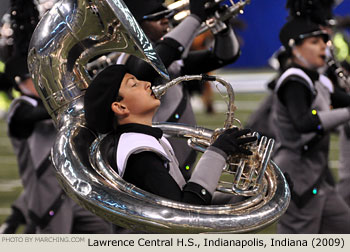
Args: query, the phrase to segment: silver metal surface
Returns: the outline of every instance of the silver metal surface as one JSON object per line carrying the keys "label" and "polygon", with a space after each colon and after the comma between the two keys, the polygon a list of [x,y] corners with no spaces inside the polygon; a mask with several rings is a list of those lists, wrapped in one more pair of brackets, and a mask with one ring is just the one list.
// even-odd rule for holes
{"label": "silver metal surface", "polygon": [[333,71],[338,79],[338,83],[341,88],[345,89],[346,93],[350,91],[350,80],[349,71],[345,70],[340,63],[336,60],[334,44],[333,44],[332,40],[330,40],[327,42],[327,46],[328,48],[330,53],[329,58],[327,61],[327,65],[331,71]]}
{"label": "silver metal surface", "polygon": [[[228,157],[227,166],[224,170],[225,174],[233,176],[232,182],[220,181],[217,188],[218,191],[224,193],[230,193],[242,196],[252,196],[263,193],[262,192],[266,182],[264,179],[265,172],[269,164],[274,144],[274,140],[263,136],[250,146],[253,156],[235,155]],[[225,87],[227,91],[228,99],[227,103],[228,107],[227,116],[223,128],[219,128],[214,131],[203,130],[203,134],[197,130],[197,134],[192,134],[195,132],[185,130],[186,126],[182,125],[174,125],[171,132],[169,133],[166,128],[162,127],[162,130],[168,135],[177,137],[181,136],[189,139],[188,141],[190,146],[196,150],[203,151],[212,143],[216,140],[219,135],[225,130],[233,127],[236,122],[240,124],[239,120],[234,117],[234,113],[236,109],[234,102],[234,91],[231,85],[223,79],[217,76],[194,75],[192,76],[185,76],[179,77],[163,85],[152,87],[153,94],[159,99],[168,89],[175,85],[189,81],[194,80],[202,81],[206,78],[219,83]],[[255,131],[252,135],[259,135]]]}
{"label": "silver metal surface", "polygon": [[[110,194],[102,194],[101,192],[94,194],[90,193],[90,195],[96,195],[95,201],[98,206],[103,206],[105,215],[110,215],[109,220],[119,225],[129,228],[148,232],[167,233],[239,233],[250,232],[267,226],[278,220],[288,207],[290,198],[290,191],[283,175],[279,168],[271,160],[265,172],[265,177],[264,188],[261,193],[250,197],[243,201],[233,204],[201,206],[186,204],[169,200],[144,191],[124,181],[108,164],[105,157],[104,151],[111,136],[107,135],[104,139],[97,139],[92,146],[90,157],[91,162],[100,176],[105,178],[109,185],[104,190],[110,190]],[[195,127],[187,126],[187,133],[184,132],[185,126],[181,126],[181,131],[187,135],[193,135],[193,132],[198,132]],[[167,130],[169,124],[159,124],[155,127],[160,127],[168,134],[174,131],[173,125]],[[91,210],[97,210],[93,206]],[[96,189],[92,189],[91,192],[96,191]]]}
{"label": "silver metal surface", "polygon": [[28,65],[38,92],[51,116],[60,127],[60,114],[71,106],[72,102],[82,96],[84,91],[89,85],[91,78],[87,70],[87,65],[93,58],[115,51],[128,53],[136,56],[146,61],[154,67],[163,77],[168,78],[168,72],[154,50],[150,42],[122,0],[63,0],[56,3],[50,11],[44,15],[33,34],[29,48]]}

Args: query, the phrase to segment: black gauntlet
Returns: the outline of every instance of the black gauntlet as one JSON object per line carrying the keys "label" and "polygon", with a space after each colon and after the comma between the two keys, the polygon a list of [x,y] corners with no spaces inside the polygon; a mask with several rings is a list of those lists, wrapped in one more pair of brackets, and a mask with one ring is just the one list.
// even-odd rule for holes
{"label": "black gauntlet", "polygon": [[213,146],[223,151],[228,155],[236,154],[241,153],[247,155],[251,155],[252,153],[250,150],[244,147],[245,144],[252,142],[257,140],[256,136],[242,137],[243,136],[251,132],[251,130],[249,129],[244,129],[240,130],[237,128],[233,128],[225,131],[224,131],[212,145]]}

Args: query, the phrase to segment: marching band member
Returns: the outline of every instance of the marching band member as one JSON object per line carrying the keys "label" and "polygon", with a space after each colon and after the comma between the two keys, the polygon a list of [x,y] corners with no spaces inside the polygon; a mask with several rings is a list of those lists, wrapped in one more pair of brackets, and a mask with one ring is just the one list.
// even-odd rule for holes
{"label": "marching band member", "polygon": [[54,124],[36,90],[27,68],[27,62],[25,57],[15,57],[6,62],[6,73],[13,82],[22,95],[18,98],[14,99],[9,110],[8,121],[8,133],[16,155],[19,168],[19,172],[23,187],[23,192],[20,198],[21,202],[16,202],[15,207],[21,210],[24,209],[22,213],[25,218],[26,225],[31,228],[29,232],[42,233],[111,233],[111,228],[109,223],[81,207],[65,194],[58,182],[55,173],[50,157],[51,148],[56,138],[57,131]]}
{"label": "marching band member", "polygon": [[[163,4],[164,0],[152,0],[148,1],[138,0],[126,0],[125,2],[145,33],[155,45],[155,49],[168,71],[172,79],[180,76],[206,73],[222,67],[235,61],[238,57],[240,53],[239,44],[230,24],[227,24],[227,28],[214,36],[215,41],[213,49],[197,51],[189,51],[194,38],[201,25],[201,23],[207,19],[207,12],[204,7],[206,0],[190,0],[190,7],[191,14],[187,17],[177,26],[173,29],[169,31],[169,22],[168,17],[171,13]],[[156,122],[176,122],[192,125],[196,124],[194,113],[190,101],[190,96],[188,91],[183,85],[176,85],[167,91],[167,93],[161,98],[162,102],[153,119]],[[184,139],[169,139],[179,161],[181,170],[186,180],[190,177],[196,157],[196,153],[188,146]],[[136,57],[131,56],[126,60],[122,57],[118,63],[125,63],[129,71],[139,79],[150,81],[154,85],[161,84],[162,80],[157,76],[159,76],[148,64]]]}
{"label": "marching band member", "polygon": [[331,80],[316,71],[326,64],[326,43],[329,35],[316,24],[307,19],[301,18],[295,18],[285,23],[280,32],[280,39],[289,54],[289,67],[281,75],[276,84],[274,91],[274,98],[272,110],[272,126],[275,132],[276,140],[276,149],[274,155],[274,160],[284,172],[288,172],[293,182],[292,200],[286,214],[282,216],[278,225],[278,233],[350,233],[350,209],[334,188],[332,178],[328,167],[329,131],[350,119],[349,107],[339,108],[330,110],[331,100],[331,95],[334,91]]}
{"label": "marching band member", "polygon": [[110,163],[123,179],[146,191],[172,200],[202,205],[210,203],[228,155],[239,153],[247,155],[253,154],[247,149],[244,145],[257,139],[253,136],[244,136],[251,131],[247,129],[242,130],[234,129],[226,130],[205,152],[199,161],[190,178],[186,181],[179,168],[179,164],[170,143],[165,138],[161,129],[152,127],[152,119],[161,103],[152,93],[150,82],[138,80],[134,75],[128,73],[125,65],[114,65],[108,67],[99,73],[90,84],[84,96],[85,115],[88,127],[100,133],[107,133],[114,129],[115,147],[111,153]]}

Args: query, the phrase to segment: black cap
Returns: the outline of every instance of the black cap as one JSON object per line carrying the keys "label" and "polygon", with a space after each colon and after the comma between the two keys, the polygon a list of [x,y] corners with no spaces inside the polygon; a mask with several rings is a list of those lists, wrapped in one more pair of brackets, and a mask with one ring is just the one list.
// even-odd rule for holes
{"label": "black cap", "polygon": [[163,5],[164,1],[165,0],[125,0],[124,2],[127,6],[137,21],[139,22],[143,21],[145,16],[166,10],[168,9]]}
{"label": "black cap", "polygon": [[311,19],[314,22],[318,24],[327,25],[329,20],[333,19],[333,8],[335,4],[335,0],[287,0],[286,7],[289,11],[289,15],[292,17],[302,17]]}
{"label": "black cap", "polygon": [[279,35],[280,40],[283,46],[287,49],[288,49],[292,48],[295,44],[308,37],[321,36],[324,38],[325,42],[328,41],[329,37],[326,31],[322,30],[318,24],[314,23],[308,19],[302,18],[293,18],[293,19],[287,22],[282,28]]}
{"label": "black cap", "polygon": [[5,73],[8,79],[12,81],[15,86],[16,87],[22,83],[25,80],[31,77],[28,70],[27,61],[26,57],[22,56],[15,56],[8,59],[5,64]]}
{"label": "black cap", "polygon": [[114,114],[111,108],[111,104],[116,100],[122,80],[127,71],[125,65],[113,65],[106,68],[96,75],[87,89],[84,98],[84,106],[86,122],[88,127],[100,133],[107,133],[113,129],[113,120]]}

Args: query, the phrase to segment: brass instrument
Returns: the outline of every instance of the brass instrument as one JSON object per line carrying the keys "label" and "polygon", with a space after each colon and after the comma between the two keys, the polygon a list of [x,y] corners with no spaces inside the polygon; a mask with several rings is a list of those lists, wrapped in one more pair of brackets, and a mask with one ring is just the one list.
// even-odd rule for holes
{"label": "brass instrument", "polygon": [[[230,193],[242,196],[251,196],[258,195],[266,185],[266,181],[263,181],[266,170],[269,164],[274,144],[274,140],[263,136],[255,143],[250,145],[250,149],[255,154],[250,157],[247,157],[243,155],[229,157],[227,167],[222,171],[226,174],[233,175],[233,181],[229,182],[225,181],[220,181],[216,190],[223,193]],[[193,135],[188,133],[183,136],[188,138],[188,144],[193,148],[198,151],[204,152],[207,147],[216,140],[219,135],[225,130],[235,126],[236,123],[241,124],[239,120],[234,117],[234,113],[236,109],[234,102],[234,92],[231,85],[223,79],[217,76],[195,75],[191,76],[187,76],[179,77],[163,85],[152,87],[153,93],[158,99],[165,94],[166,90],[177,84],[193,80],[197,80],[201,81],[206,80],[216,81],[226,88],[228,96],[228,110],[226,119],[223,128],[217,129],[211,133],[201,134],[198,133]],[[170,127],[170,133],[166,123],[165,125],[156,125],[154,126],[159,127],[170,136],[174,135],[174,131],[177,127]],[[258,133],[254,132],[253,134],[258,136]],[[182,129],[180,131],[184,132],[186,130]]]}
{"label": "brass instrument", "polygon": [[[123,180],[110,166],[106,157],[107,150],[112,148],[112,135],[98,135],[86,126],[83,103],[84,90],[88,87],[91,79],[87,67],[91,59],[109,52],[125,52],[146,60],[161,74],[166,77],[166,70],[154,51],[150,43],[125,5],[121,0],[61,0],[43,18],[34,32],[29,48],[28,65],[39,94],[58,129],[57,138],[51,152],[52,161],[57,172],[57,178],[68,195],[85,208],[109,221],[125,228],[148,232],[165,233],[240,232],[249,232],[270,224],[278,219],[287,209],[290,198],[290,192],[286,180],[277,165],[267,156],[258,158],[260,164],[256,171],[248,172],[255,161],[249,162],[243,158],[233,157],[228,166],[235,167],[236,158],[246,164],[240,166],[242,171],[235,172],[238,182],[234,187],[235,193],[247,191],[251,196],[240,202],[220,205],[200,206],[172,201],[146,192]],[[189,138],[194,147],[204,149],[217,132],[199,127],[174,124],[158,124],[167,135]],[[233,113],[235,108],[233,102],[233,91],[230,85],[223,81],[221,82],[231,90],[230,105],[225,127],[231,127],[234,123]],[[269,147],[265,143],[261,145],[263,155],[270,153]],[[247,182],[250,177],[252,182]],[[260,147],[252,146],[252,149]]]}
{"label": "brass instrument", "polygon": [[75,0],[71,1],[63,0],[56,4],[41,20],[32,36],[28,59],[28,65],[33,77],[38,92],[44,103],[46,108],[56,123],[60,123],[60,114],[72,103],[76,103],[90,83],[91,79],[86,67],[90,60],[98,56],[117,51],[132,54],[143,59],[149,63],[165,78],[169,78],[166,69],[154,50],[152,45],[124,3],[119,0]]}
{"label": "brass instrument", "polygon": [[[243,14],[245,6],[250,3],[250,0],[242,0],[236,1],[236,3],[232,0],[230,0],[230,6],[227,5],[219,11],[215,11],[204,23],[202,23],[201,27],[198,32],[198,34],[204,33],[206,31],[210,29],[214,35],[223,30],[227,27],[224,22],[228,20],[233,17],[237,16],[239,14]],[[180,0],[168,5],[168,9],[172,10],[177,13],[174,17],[175,21],[178,22],[180,21],[190,14],[189,9],[189,0]],[[212,8],[215,5],[221,4],[225,0],[213,0],[206,3],[205,7],[208,9]]]}
{"label": "brass instrument", "polygon": [[116,61],[117,63],[117,59],[120,57],[121,53],[117,52],[113,52],[106,55],[103,55],[92,61],[87,64],[87,70],[94,76],[100,71],[107,67],[108,66],[115,64]]}
{"label": "brass instrument", "polygon": [[[215,34],[223,30],[227,27],[224,22],[235,16],[239,14],[243,14],[243,10],[246,5],[250,4],[250,0],[240,0],[235,3],[231,0],[231,5],[225,7],[224,11],[216,11],[214,15],[208,17],[208,19],[204,22],[201,25],[197,32],[197,35],[204,33],[210,29],[213,34]],[[94,60],[88,64],[88,70],[95,74],[102,69],[107,66],[116,62],[120,54],[114,52],[102,56]],[[174,11],[175,15],[174,14],[173,19],[177,23],[181,22],[182,20],[190,14],[189,7],[189,0],[180,0],[166,6],[168,9]],[[211,5],[215,4],[219,4],[225,0],[211,0]]]}
{"label": "brass instrument", "polygon": [[327,64],[330,69],[335,73],[338,78],[338,83],[340,87],[344,89],[348,92],[350,92],[350,77],[347,72],[347,71],[343,69],[343,68],[336,59],[334,52],[334,47],[333,43],[330,39],[327,43],[330,53],[331,54],[329,59],[327,60]]}

